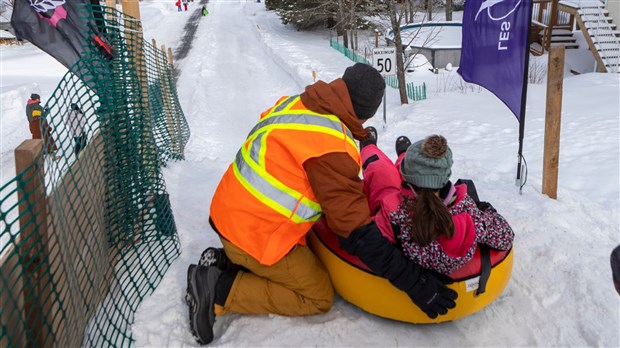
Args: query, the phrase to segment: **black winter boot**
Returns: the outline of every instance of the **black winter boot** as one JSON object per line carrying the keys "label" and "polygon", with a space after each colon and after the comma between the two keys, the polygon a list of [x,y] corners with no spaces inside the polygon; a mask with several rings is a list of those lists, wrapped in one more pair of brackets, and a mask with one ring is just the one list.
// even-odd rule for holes
{"label": "black winter boot", "polygon": [[189,316],[190,328],[193,335],[197,342],[204,345],[209,343],[214,339],[213,327],[215,320],[214,306],[215,300],[216,286],[221,275],[222,271],[216,267],[213,267],[191,264],[188,269],[186,301],[189,307]]}
{"label": "black winter boot", "polygon": [[366,146],[371,144],[376,145],[378,137],[376,128],[371,126],[365,128],[367,132],[367,136],[366,139],[362,140],[360,143],[360,149]]}
{"label": "black winter boot", "polygon": [[398,157],[399,155],[407,151],[408,147],[412,144],[408,137],[404,136],[399,136],[396,141],[395,145],[395,149]]}
{"label": "black winter boot", "polygon": [[200,259],[198,263],[199,265],[210,266],[215,266],[221,270],[225,270],[229,267],[231,263],[226,254],[223,248],[209,247],[202,252]]}

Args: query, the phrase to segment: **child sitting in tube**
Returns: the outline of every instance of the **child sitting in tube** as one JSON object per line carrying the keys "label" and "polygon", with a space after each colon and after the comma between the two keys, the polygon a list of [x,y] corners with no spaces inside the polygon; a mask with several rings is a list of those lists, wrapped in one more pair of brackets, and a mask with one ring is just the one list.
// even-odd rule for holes
{"label": "child sitting in tube", "polygon": [[479,202],[474,188],[470,187],[471,197],[466,184],[453,184],[450,180],[452,163],[452,152],[445,138],[440,135],[431,135],[412,144],[406,136],[399,137],[395,145],[398,158],[395,164],[376,146],[377,132],[373,127],[368,127],[369,138],[361,142],[362,170],[364,181],[364,188],[369,200],[369,205],[373,218],[384,236],[392,242],[399,245],[404,254],[423,267],[448,275],[462,267],[472,259],[479,243],[498,250],[511,250],[514,237],[514,232],[505,219],[487,202]]}

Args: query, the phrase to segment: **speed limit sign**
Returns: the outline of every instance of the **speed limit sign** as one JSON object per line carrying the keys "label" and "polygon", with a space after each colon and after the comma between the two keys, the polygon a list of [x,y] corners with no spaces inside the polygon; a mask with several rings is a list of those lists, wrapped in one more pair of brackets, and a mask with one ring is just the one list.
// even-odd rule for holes
{"label": "speed limit sign", "polygon": [[379,48],[373,48],[373,65],[383,76],[396,74],[396,58],[395,47],[383,47]]}

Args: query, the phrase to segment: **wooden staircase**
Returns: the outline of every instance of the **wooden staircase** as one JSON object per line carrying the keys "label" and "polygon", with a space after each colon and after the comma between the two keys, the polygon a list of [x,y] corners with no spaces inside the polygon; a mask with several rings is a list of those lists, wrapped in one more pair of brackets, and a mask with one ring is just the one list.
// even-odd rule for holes
{"label": "wooden staircase", "polygon": [[[564,46],[568,49],[575,49],[579,48],[579,45],[573,34],[571,30],[563,28],[554,28],[548,35],[550,36],[549,41],[549,46]],[[545,35],[542,30],[539,34],[541,38]]]}
{"label": "wooden staircase", "polygon": [[534,0],[532,19],[532,36],[530,36],[530,50],[533,55],[543,55],[551,46],[563,46],[568,49],[575,49],[580,47],[577,41],[573,34],[572,28],[574,27],[574,15],[570,13],[558,10],[559,0]]}
{"label": "wooden staircase", "polygon": [[608,12],[600,1],[596,0],[573,0],[570,2],[560,2],[557,10],[571,13],[575,16],[576,24],[583,34],[597,62],[597,72],[620,72],[620,32],[614,23],[613,24]]}

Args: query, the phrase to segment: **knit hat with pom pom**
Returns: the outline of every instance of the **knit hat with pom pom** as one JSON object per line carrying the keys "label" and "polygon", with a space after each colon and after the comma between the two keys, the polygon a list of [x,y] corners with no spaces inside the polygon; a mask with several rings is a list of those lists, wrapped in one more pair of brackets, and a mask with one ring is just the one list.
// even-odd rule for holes
{"label": "knit hat with pom pom", "polygon": [[407,182],[415,186],[420,188],[441,189],[448,182],[451,175],[451,168],[453,163],[452,152],[447,143],[447,141],[442,135],[431,135],[424,139],[416,142],[409,147],[401,163],[400,170],[402,175]]}

